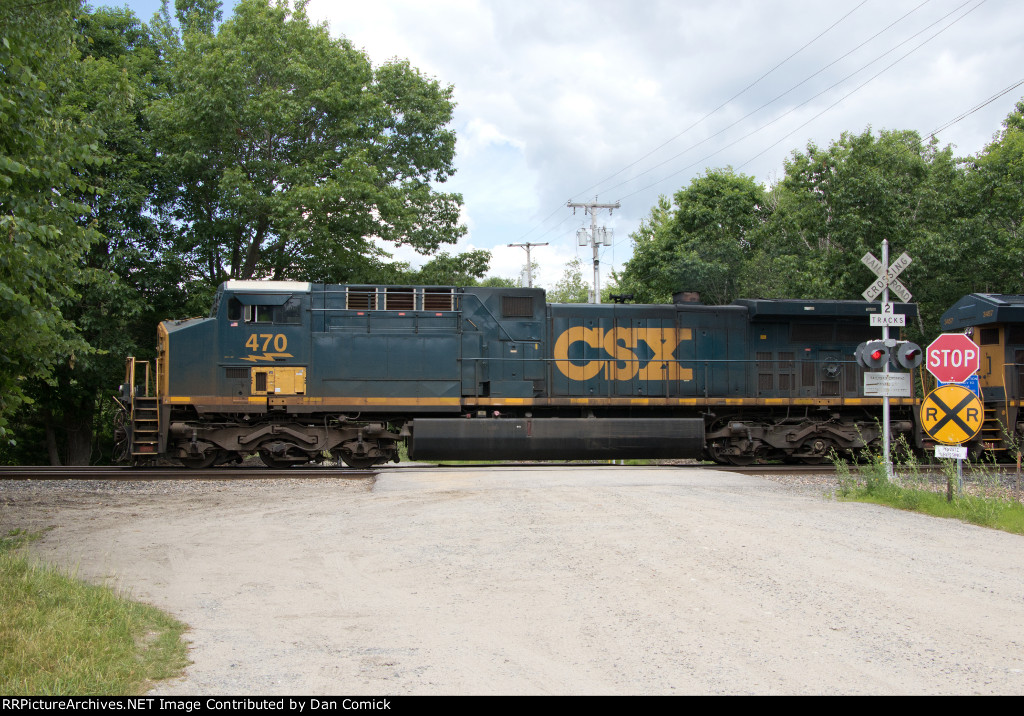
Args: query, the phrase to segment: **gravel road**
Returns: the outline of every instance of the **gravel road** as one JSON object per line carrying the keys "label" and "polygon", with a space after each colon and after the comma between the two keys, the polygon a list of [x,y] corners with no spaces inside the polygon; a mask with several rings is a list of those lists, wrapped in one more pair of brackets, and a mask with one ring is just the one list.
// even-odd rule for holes
{"label": "gravel road", "polygon": [[75,569],[80,577],[114,584],[190,623],[192,665],[183,678],[157,685],[158,694],[1024,694],[1024,538],[946,520],[826,498],[823,488],[708,470],[685,471],[668,467],[448,468],[388,467],[377,478],[113,483],[81,481],[0,483],[0,528],[52,528],[33,548],[41,558]]}

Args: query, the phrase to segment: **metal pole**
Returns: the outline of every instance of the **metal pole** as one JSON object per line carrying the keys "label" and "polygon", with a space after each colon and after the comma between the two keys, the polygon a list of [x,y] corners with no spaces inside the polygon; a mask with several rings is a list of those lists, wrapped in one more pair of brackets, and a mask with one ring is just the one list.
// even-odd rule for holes
{"label": "metal pole", "polygon": [[596,212],[591,209],[591,215],[592,219],[591,226],[591,240],[593,251],[593,267],[594,277],[593,282],[595,299],[594,297],[594,303],[601,304],[600,288],[599,259],[599,247],[600,243],[596,233],[597,227]]}
{"label": "metal pole", "polygon": [[574,210],[578,207],[590,212],[592,219],[591,223],[590,240],[592,244],[593,250],[594,292],[594,303],[601,303],[599,277],[599,249],[600,241],[596,233],[597,225],[595,209],[604,208],[608,209],[610,213],[615,209],[620,208],[620,203],[616,202],[613,204],[603,204],[595,202],[577,203],[570,201],[566,205]]}
{"label": "metal pole", "polygon": [[531,247],[536,246],[547,246],[548,242],[542,243],[531,243],[527,242],[522,244],[508,244],[508,247],[518,247],[525,248],[527,255],[527,280],[528,288],[533,288],[532,281],[533,277],[532,273],[531,252]]}
{"label": "metal pole", "polygon": [[[890,445],[890,399],[887,392],[883,399],[883,436],[884,442],[883,455],[886,468],[887,479],[894,480],[894,472],[891,460]],[[887,239],[883,239],[882,250],[882,265],[887,272],[889,264],[889,248]],[[889,289],[887,281],[882,292],[882,302],[883,308],[889,301]],[[889,350],[889,325],[883,325],[883,342]],[[890,362],[887,360],[884,366],[884,373],[888,374],[890,370]],[[888,385],[888,377],[885,381]]]}

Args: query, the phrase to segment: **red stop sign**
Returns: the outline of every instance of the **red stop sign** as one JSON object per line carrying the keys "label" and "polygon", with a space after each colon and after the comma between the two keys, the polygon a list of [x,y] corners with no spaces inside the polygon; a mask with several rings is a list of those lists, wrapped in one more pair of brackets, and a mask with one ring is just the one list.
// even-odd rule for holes
{"label": "red stop sign", "polygon": [[963,334],[942,334],[928,346],[926,367],[930,373],[940,381],[958,383],[966,381],[971,375],[978,371],[980,364],[980,354],[978,346],[967,336]]}

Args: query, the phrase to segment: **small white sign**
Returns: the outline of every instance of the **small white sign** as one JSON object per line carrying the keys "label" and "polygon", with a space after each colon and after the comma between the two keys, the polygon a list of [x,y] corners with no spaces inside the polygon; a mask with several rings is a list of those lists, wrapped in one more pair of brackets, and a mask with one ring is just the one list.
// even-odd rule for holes
{"label": "small white sign", "polygon": [[911,397],[911,382],[909,373],[898,373],[864,372],[864,397]]}
{"label": "small white sign", "polygon": [[960,445],[935,445],[935,457],[946,459],[960,459],[962,460],[967,458],[967,447]]}
{"label": "small white sign", "polygon": [[904,314],[870,314],[870,326],[895,326],[902,327],[906,325]]}

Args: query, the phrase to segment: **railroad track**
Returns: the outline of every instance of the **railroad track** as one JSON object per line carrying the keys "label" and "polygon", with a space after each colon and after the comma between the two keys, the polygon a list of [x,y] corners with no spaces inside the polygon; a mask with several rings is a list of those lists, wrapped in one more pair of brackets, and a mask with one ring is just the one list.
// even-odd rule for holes
{"label": "railroad track", "polygon": [[[178,467],[159,467],[141,468],[118,466],[0,466],[0,480],[193,480],[286,479],[317,479],[330,478],[343,479],[369,477],[392,469],[410,467],[451,470],[492,468],[536,468],[539,463],[499,463],[471,462],[445,463],[403,463],[399,465],[386,465],[371,469],[358,469],[331,467],[317,467],[274,469],[264,467],[228,466],[204,469],[189,469]],[[681,470],[712,470],[753,475],[835,475],[835,466],[827,463],[819,465],[758,464],[746,466],[699,464],[666,465]],[[550,469],[568,468],[590,465],[594,467],[615,467],[607,463],[552,462],[544,465]],[[1004,475],[1016,472],[1015,465],[999,465],[999,471]]]}
{"label": "railroad track", "polygon": [[16,467],[2,466],[0,470],[0,480],[116,480],[120,481],[139,480],[209,480],[333,478],[343,479],[375,476],[376,470],[319,467],[315,468],[272,469],[263,467],[234,466],[192,470],[178,467],[141,468],[112,466],[20,466]]}
{"label": "railroad track", "polygon": [[[158,467],[142,468],[119,466],[0,466],[0,480],[189,480],[288,479],[335,478],[342,479],[372,476],[398,466],[383,466],[373,469],[357,469],[330,467],[316,467],[281,469],[272,469],[264,467],[227,466],[204,469],[189,469],[178,467]],[[749,474],[833,474],[833,465],[762,465],[740,466],[700,464],[674,465],[681,470],[708,469]],[[538,463],[450,463],[418,464],[405,463],[399,466],[444,469],[479,469],[489,467],[512,468],[536,468]],[[614,467],[610,464],[559,462],[545,465],[551,469],[589,465],[600,467]]]}

